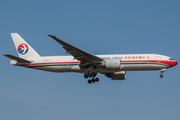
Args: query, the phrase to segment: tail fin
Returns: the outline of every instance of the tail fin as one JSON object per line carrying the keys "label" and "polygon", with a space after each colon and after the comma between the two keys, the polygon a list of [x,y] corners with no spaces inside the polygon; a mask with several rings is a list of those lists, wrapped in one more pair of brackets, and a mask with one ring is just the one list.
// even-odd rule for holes
{"label": "tail fin", "polygon": [[24,58],[24,59],[32,57],[40,57],[40,56],[27,42],[17,33],[11,33],[12,38],[16,48],[18,54],[20,58]]}

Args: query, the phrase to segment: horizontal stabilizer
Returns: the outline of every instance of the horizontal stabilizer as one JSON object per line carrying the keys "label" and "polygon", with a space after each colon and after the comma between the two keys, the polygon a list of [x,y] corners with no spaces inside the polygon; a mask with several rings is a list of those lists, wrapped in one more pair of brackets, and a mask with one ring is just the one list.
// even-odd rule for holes
{"label": "horizontal stabilizer", "polygon": [[17,61],[23,63],[31,63],[31,62],[22,58],[17,57],[9,54],[2,54],[5,56],[9,58]]}

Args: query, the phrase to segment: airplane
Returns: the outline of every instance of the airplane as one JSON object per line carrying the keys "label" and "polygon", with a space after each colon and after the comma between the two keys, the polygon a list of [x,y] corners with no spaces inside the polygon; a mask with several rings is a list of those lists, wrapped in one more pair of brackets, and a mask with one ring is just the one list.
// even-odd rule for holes
{"label": "airplane", "polygon": [[156,54],[121,54],[99,55],[94,55],[81,49],[70,44],[60,39],[53,35],[47,35],[52,38],[63,46],[67,53],[71,54],[71,56],[40,56],[22,37],[17,33],[11,33],[12,38],[19,57],[17,57],[13,55],[7,54],[2,54],[5,56],[11,59],[10,64],[17,66],[25,67],[40,70],[59,73],[60,72],[70,72],[83,73],[85,78],[90,78],[88,81],[89,84],[97,82],[99,82],[99,78],[95,77],[99,73],[103,74],[109,78],[113,80],[125,80],[126,78],[126,71],[141,71],[160,70],[161,72],[160,76],[162,79],[163,75],[163,72],[167,69],[173,67],[177,65],[177,61],[176,61],[170,57],[164,55]]}

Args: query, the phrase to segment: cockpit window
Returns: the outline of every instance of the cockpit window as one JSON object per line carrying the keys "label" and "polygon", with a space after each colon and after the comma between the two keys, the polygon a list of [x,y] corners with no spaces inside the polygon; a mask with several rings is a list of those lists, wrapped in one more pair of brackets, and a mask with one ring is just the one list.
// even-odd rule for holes
{"label": "cockpit window", "polygon": [[169,58],[169,60],[173,60],[175,59]]}

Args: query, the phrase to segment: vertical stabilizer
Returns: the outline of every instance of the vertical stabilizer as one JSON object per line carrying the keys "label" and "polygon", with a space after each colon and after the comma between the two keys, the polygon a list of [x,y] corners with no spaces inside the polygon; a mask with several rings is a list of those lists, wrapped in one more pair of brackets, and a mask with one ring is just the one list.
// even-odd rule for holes
{"label": "vertical stabilizer", "polygon": [[12,38],[15,45],[15,47],[20,58],[24,58],[27,59],[25,58],[36,57],[40,57],[40,56],[27,42],[17,33],[11,33]]}

